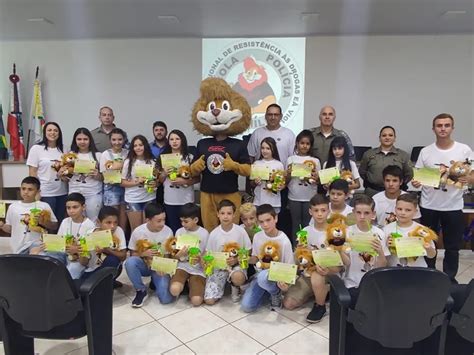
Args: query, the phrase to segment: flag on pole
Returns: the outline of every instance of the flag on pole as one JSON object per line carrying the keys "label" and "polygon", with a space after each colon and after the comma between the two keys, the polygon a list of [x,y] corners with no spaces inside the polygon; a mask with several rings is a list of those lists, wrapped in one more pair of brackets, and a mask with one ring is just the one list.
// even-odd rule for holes
{"label": "flag on pole", "polygon": [[9,76],[9,79],[12,84],[11,86],[10,105],[10,111],[8,115],[7,126],[7,130],[10,136],[10,148],[12,152],[15,161],[22,160],[25,158],[25,150],[23,140],[23,132],[22,117],[21,104],[19,96],[19,83],[20,79],[18,75],[16,75],[16,66],[14,63],[13,68],[13,74]]}
{"label": "flag on pole", "polygon": [[43,127],[45,123],[43,107],[42,100],[41,87],[41,83],[38,78],[39,68],[38,66],[36,69],[36,77],[33,84],[33,94],[31,110],[29,130],[28,140],[27,144],[29,149],[31,143],[33,144],[38,143],[42,140],[43,132]]}
{"label": "flag on pole", "polygon": [[1,102],[0,104],[0,160],[4,160],[7,159],[8,154],[7,153],[7,141],[5,136],[5,132],[3,120],[3,110]]}

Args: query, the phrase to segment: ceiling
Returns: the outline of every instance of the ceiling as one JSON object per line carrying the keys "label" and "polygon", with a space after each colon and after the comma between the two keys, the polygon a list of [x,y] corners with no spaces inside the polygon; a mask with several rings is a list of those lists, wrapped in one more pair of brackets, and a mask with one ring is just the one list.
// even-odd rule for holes
{"label": "ceiling", "polygon": [[[474,33],[474,0],[0,0],[0,40],[38,40],[61,39],[112,38],[190,37],[309,36],[316,35],[367,35],[459,34]],[[177,23],[168,17],[159,22],[158,15],[178,17]],[[305,16],[301,13],[316,13],[320,15]],[[27,21],[44,17],[45,21]]]}

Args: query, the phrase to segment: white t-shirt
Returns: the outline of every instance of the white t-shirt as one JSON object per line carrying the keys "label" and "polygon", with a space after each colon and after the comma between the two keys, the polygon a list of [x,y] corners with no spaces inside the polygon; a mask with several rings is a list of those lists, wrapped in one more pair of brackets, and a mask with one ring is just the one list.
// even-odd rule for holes
{"label": "white t-shirt", "polygon": [[[470,147],[464,144],[455,141],[453,145],[450,149],[444,150],[439,149],[434,143],[422,149],[415,166],[418,168],[426,167],[433,168],[439,168],[439,164],[443,164],[449,167],[451,165],[450,161],[462,161],[474,157]],[[447,192],[440,189],[435,189],[432,187],[423,186],[420,205],[424,208],[440,211],[445,211],[460,210],[464,207],[463,196],[463,190],[452,186],[447,186]]]}
{"label": "white t-shirt", "polygon": [[21,201],[16,201],[10,205],[7,211],[5,223],[6,224],[11,226],[11,234],[10,243],[13,253],[19,253],[29,248],[32,244],[34,242],[41,240],[41,233],[29,231],[28,226],[21,222],[25,214],[31,214],[30,210],[36,208],[43,210],[48,210],[51,214],[51,222],[58,222],[50,206],[45,202],[40,201],[29,203],[25,203]]}
{"label": "white t-shirt", "polygon": [[[395,213],[396,203],[396,199],[390,199],[386,196],[385,191],[381,191],[373,196],[373,199],[375,203],[375,211],[377,220],[377,224],[381,227],[384,227],[387,223],[386,219],[390,213]],[[421,217],[420,211],[418,207],[415,215],[413,219],[417,219]],[[406,191],[401,191],[401,194],[406,194]]]}
{"label": "white t-shirt", "polygon": [[[184,186],[173,186],[170,181],[168,176],[163,183],[164,189],[164,203],[168,205],[183,205],[187,203],[194,203],[194,185],[191,184],[186,187]],[[182,159],[181,164],[183,166],[189,166],[189,164],[192,160],[194,156],[190,155],[187,160]]]}
{"label": "white t-shirt", "polygon": [[255,234],[253,241],[252,250],[252,256],[258,256],[261,252],[262,247],[265,243],[270,241],[279,244],[280,248],[280,262],[294,264],[294,257],[292,249],[292,246],[290,241],[284,232],[280,231],[276,237],[269,237],[263,230]]}
{"label": "white t-shirt", "polygon": [[173,236],[173,232],[169,227],[165,225],[162,230],[157,232],[153,232],[148,229],[147,223],[144,223],[136,228],[132,233],[128,246],[128,249],[135,251],[136,249],[136,244],[138,240],[146,239],[147,240],[154,243],[159,243],[164,244],[167,239]]}
{"label": "white t-shirt", "polygon": [[[387,238],[391,236],[391,233],[397,232],[403,236],[401,237],[409,237],[408,233],[413,230],[421,224],[413,222],[411,226],[407,227],[403,227],[397,226],[397,222],[393,222],[385,226],[383,230]],[[427,265],[424,257],[418,257],[415,261],[411,260],[412,259],[408,260],[406,266],[417,267],[427,267]],[[390,255],[388,259],[388,266],[400,266],[401,264],[399,258],[394,255]],[[435,246],[432,240],[429,245],[434,248]]]}
{"label": "white t-shirt", "polygon": [[99,162],[100,160],[100,172],[102,173],[108,169],[104,168],[107,161],[120,160],[125,161],[125,158],[126,160],[128,154],[128,150],[126,149],[121,149],[123,150],[119,153],[113,153],[112,149],[108,149],[102,153]]}
{"label": "white t-shirt", "polygon": [[249,155],[250,156],[256,159],[260,159],[260,146],[263,139],[267,137],[271,137],[274,138],[277,144],[277,148],[280,158],[281,162],[286,163],[289,156],[294,155],[295,143],[295,136],[293,132],[289,129],[285,127],[281,127],[275,130],[270,130],[265,126],[257,129],[252,133],[247,147]]}
{"label": "white t-shirt", "polygon": [[[376,257],[368,255],[364,255],[367,259],[365,261],[362,254],[355,251],[349,251],[350,265],[345,274],[343,279],[347,288],[358,287],[362,278],[366,272],[372,269],[375,265]],[[361,233],[366,234],[371,233],[377,236],[381,243],[383,251],[385,256],[390,256],[390,252],[387,245],[385,233],[379,228],[373,225],[369,232],[363,232],[355,225],[347,227],[347,234],[348,236]]]}
{"label": "white t-shirt", "polygon": [[[86,270],[85,268],[85,272],[91,272],[98,268],[100,266],[99,259],[97,253],[94,252],[96,251],[91,251],[89,260]],[[124,250],[127,248],[125,236],[123,229],[122,229],[119,225],[113,234],[119,239],[119,245],[117,249],[118,251]]]}
{"label": "white t-shirt", "polygon": [[[199,249],[203,252],[206,248],[209,236],[209,234],[207,230],[200,226],[196,231],[188,231],[183,227],[178,229],[175,234],[177,238],[177,236],[185,234],[188,235],[194,235],[198,236],[200,241],[199,245]],[[188,257],[186,261],[179,261],[177,268],[185,271],[190,274],[204,276],[204,274],[201,266],[197,265],[193,266],[189,264]]]}
{"label": "white t-shirt", "polygon": [[[84,182],[82,182],[83,178],[80,174],[73,174],[69,182],[69,193],[77,192],[82,194],[84,197],[88,197],[96,195],[102,193],[103,185],[102,181],[93,178],[89,176],[86,176]],[[84,160],[95,161],[91,152],[87,153],[76,153],[78,157],[78,160]],[[100,161],[101,153],[97,151],[96,156],[97,160]],[[97,170],[99,168],[99,164],[97,162],[96,166]]]}
{"label": "white t-shirt", "polygon": [[37,175],[41,185],[41,196],[46,197],[51,197],[65,195],[67,194],[67,183],[57,178],[57,172],[52,167],[55,160],[60,161],[62,154],[58,148],[48,148],[45,150],[45,145],[35,145],[30,149],[26,165],[37,168]]}
{"label": "white t-shirt", "polygon": [[244,228],[240,227],[239,225],[233,224],[231,231],[224,231],[220,225],[215,228],[209,235],[208,241],[206,247],[207,251],[221,252],[226,244],[234,242],[247,249],[251,249],[251,242]]}
{"label": "white t-shirt", "polygon": [[73,222],[71,217],[67,217],[62,221],[60,226],[58,230],[58,235],[63,236],[68,235],[72,235],[76,240],[80,237],[85,235],[93,231],[96,227],[95,223],[90,220],[89,218],[85,217],[83,221],[79,223]]}
{"label": "white t-shirt", "polygon": [[[288,184],[288,198],[293,201],[297,201],[306,202],[310,200],[317,192],[317,184],[309,184],[303,181],[298,178],[291,178]],[[301,164],[308,160],[313,161],[316,167],[316,171],[320,171],[321,167],[319,159],[309,156],[305,156],[293,155],[288,158],[286,165],[287,167],[294,163]]]}
{"label": "white t-shirt", "polygon": [[326,230],[319,230],[314,227],[314,222],[313,225],[309,225],[303,229],[308,232],[307,239],[308,243],[308,247],[311,249],[325,249],[326,247]]}
{"label": "white t-shirt", "polygon": [[[254,205],[259,206],[263,204],[269,204],[275,207],[281,207],[281,196],[280,191],[274,193],[271,189],[267,189],[267,181],[262,181],[261,184],[256,186],[254,190],[255,197],[254,200]],[[272,159],[274,160],[258,160],[254,162],[254,166],[269,166],[271,173],[279,170],[285,170],[283,165],[280,161]]]}
{"label": "white t-shirt", "polygon": [[[125,194],[124,198],[127,203],[141,203],[150,201],[154,200],[156,196],[156,192],[148,193],[144,186],[135,186],[131,187],[125,187]],[[132,166],[131,175],[132,180],[136,178],[135,171],[135,166],[147,164],[144,160],[136,160]],[[129,159],[126,159],[123,166],[122,171],[122,179],[128,179],[128,173]]]}

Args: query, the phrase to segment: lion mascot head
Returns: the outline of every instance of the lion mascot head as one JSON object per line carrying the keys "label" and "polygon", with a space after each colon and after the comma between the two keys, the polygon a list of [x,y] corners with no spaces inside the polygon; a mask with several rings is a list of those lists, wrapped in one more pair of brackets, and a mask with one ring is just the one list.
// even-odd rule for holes
{"label": "lion mascot head", "polygon": [[249,128],[251,121],[251,108],[243,96],[239,94],[230,87],[224,79],[211,77],[201,81],[200,92],[200,97],[194,105],[192,112],[192,122],[195,130],[206,136],[213,136],[219,134],[223,134],[230,136],[241,134]]}

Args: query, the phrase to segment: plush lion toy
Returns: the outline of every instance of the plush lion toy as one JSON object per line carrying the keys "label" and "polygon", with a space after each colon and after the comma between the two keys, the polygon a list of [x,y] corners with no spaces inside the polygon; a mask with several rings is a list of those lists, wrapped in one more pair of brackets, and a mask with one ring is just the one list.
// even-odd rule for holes
{"label": "plush lion toy", "polygon": [[347,230],[344,216],[336,214],[331,215],[331,221],[328,225],[326,229],[326,241],[327,249],[331,250],[344,251],[349,251],[350,249],[346,244]]}
{"label": "plush lion toy", "polygon": [[[300,178],[300,182],[299,185],[303,185],[307,186],[309,184],[311,185],[316,183],[316,179],[315,179],[312,177],[308,177],[304,178]],[[303,162],[303,166],[304,165],[311,169],[312,172],[315,172],[317,167],[316,166],[315,162],[312,160],[306,160]]]}
{"label": "plush lion toy", "polygon": [[[160,242],[157,244],[150,241],[146,239],[141,239],[136,242],[136,250],[138,253],[142,253],[147,250],[152,249],[159,250],[161,246]],[[154,258],[150,257],[143,257],[143,259],[148,266],[149,267],[151,267],[152,259]]]}
{"label": "plush lion toy", "polygon": [[110,160],[106,161],[105,166],[106,170],[117,170],[121,171],[123,167],[123,160],[119,159],[113,159],[115,160]]}
{"label": "plush lion toy", "polygon": [[280,246],[277,242],[269,241],[262,245],[261,250],[258,256],[259,261],[256,263],[256,267],[260,269],[267,269],[270,267],[270,263],[273,261],[277,262],[281,259],[280,254]]}
{"label": "plush lion toy", "polygon": [[407,234],[411,237],[419,237],[423,238],[424,242],[425,243],[429,243],[432,241],[437,241],[438,237],[436,233],[431,229],[425,226],[421,225],[419,225],[413,230]]}
{"label": "plush lion toy", "polygon": [[[200,97],[196,102],[193,108],[191,121],[195,130],[204,135],[213,137],[201,139],[198,143],[195,159],[191,166],[191,176],[201,176],[201,208],[203,225],[209,232],[218,225],[217,212],[217,205],[225,198],[235,203],[238,212],[241,200],[238,190],[238,175],[250,176],[250,162],[246,145],[242,140],[230,137],[243,133],[249,128],[251,121],[251,109],[244,97],[236,92],[222,78],[208,78],[202,81],[200,88]],[[234,223],[238,223],[240,214],[236,213]]]}
{"label": "plush lion toy", "polygon": [[310,277],[312,272],[316,269],[316,267],[313,259],[311,250],[307,248],[296,248],[295,253],[295,259],[298,266],[298,270],[300,270],[305,277]]}
{"label": "plush lion toy", "polygon": [[462,189],[465,185],[459,182],[459,178],[464,177],[468,177],[471,172],[471,165],[469,159],[464,160],[466,161],[450,161],[451,166],[448,171],[447,181],[447,185],[451,185],[457,188]]}
{"label": "plush lion toy", "polygon": [[285,174],[286,176],[285,171],[280,170],[274,171],[273,171],[270,177],[270,179],[266,186],[266,189],[271,192],[275,194],[276,194],[284,188],[286,183]]}
{"label": "plush lion toy", "polygon": [[43,227],[50,223],[51,221],[51,214],[49,210],[42,210],[35,214],[33,212],[29,214],[24,216],[22,220],[22,223],[29,225],[28,226],[29,231],[40,233],[44,233],[48,231]]}
{"label": "plush lion toy", "polygon": [[221,251],[228,253],[230,257],[236,257],[238,256],[238,252],[240,248],[240,246],[238,243],[234,242],[228,242],[230,243],[226,243],[223,247],[223,250]]}
{"label": "plush lion toy", "polygon": [[[340,174],[340,179],[345,180],[348,184],[349,185],[353,184],[354,181],[352,173],[350,170],[342,170]],[[354,194],[354,190],[350,190],[349,192],[350,194]]]}
{"label": "plush lion toy", "polygon": [[55,171],[59,173],[60,172],[61,176],[66,176],[70,178],[73,176],[74,166],[75,162],[78,158],[77,154],[73,152],[68,152],[70,153],[66,153],[61,156],[61,161],[55,160],[53,162],[52,166],[51,166]]}
{"label": "plush lion toy", "polygon": [[170,257],[174,257],[179,251],[180,250],[176,249],[177,238],[173,236],[171,236],[165,241],[165,245],[164,246],[166,254],[170,256]]}

